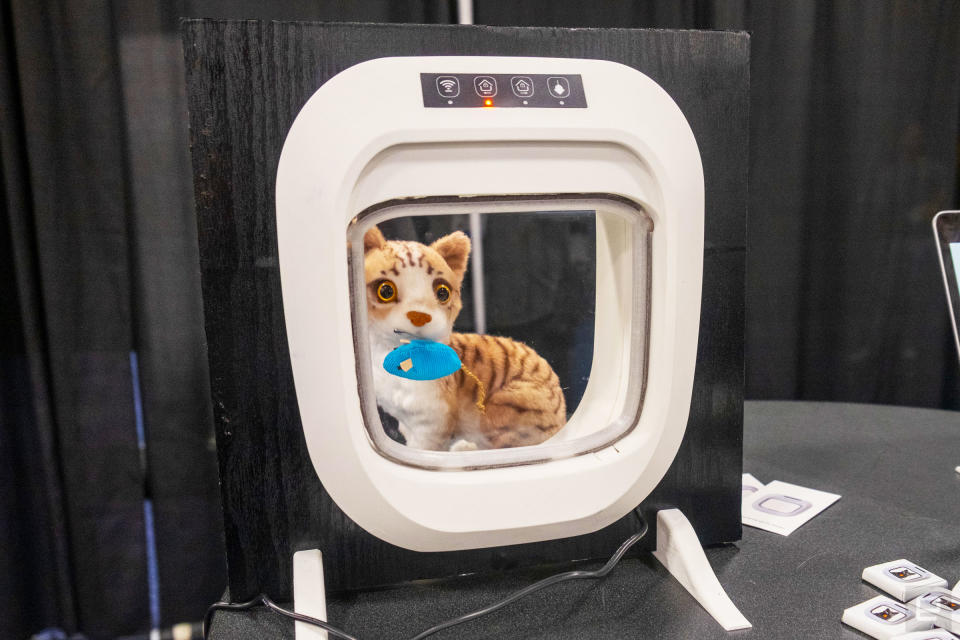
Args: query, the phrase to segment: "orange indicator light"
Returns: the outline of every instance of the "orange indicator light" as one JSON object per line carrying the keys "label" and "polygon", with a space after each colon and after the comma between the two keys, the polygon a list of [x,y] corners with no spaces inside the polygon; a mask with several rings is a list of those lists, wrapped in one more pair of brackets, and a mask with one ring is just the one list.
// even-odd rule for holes
{"label": "orange indicator light", "polygon": [[484,105],[488,107],[492,107],[493,105],[493,101],[490,99],[485,99],[484,104]]}

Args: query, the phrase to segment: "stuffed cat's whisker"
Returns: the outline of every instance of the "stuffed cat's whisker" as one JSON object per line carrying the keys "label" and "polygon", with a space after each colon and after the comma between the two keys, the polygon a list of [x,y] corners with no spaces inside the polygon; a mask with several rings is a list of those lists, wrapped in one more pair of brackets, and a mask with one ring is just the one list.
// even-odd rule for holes
{"label": "stuffed cat's whisker", "polygon": [[399,336],[402,342],[406,343],[419,338],[413,334],[398,329],[393,332]]}

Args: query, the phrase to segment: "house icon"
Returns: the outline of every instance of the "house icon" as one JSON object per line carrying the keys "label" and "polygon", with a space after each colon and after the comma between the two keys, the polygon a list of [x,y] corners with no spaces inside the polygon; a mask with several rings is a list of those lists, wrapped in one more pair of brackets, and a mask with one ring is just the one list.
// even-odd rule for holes
{"label": "house icon", "polygon": [[496,80],[489,76],[479,76],[474,79],[475,92],[482,97],[494,97],[497,93],[497,87]]}
{"label": "house icon", "polygon": [[534,86],[531,78],[523,76],[516,76],[511,79],[511,85],[514,93],[517,97],[524,98],[531,97],[534,93]]}

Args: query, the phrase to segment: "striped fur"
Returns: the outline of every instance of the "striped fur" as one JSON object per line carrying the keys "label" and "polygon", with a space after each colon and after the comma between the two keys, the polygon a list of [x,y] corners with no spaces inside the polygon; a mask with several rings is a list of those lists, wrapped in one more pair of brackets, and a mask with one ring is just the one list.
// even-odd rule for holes
{"label": "striped fur", "polygon": [[[566,406],[558,377],[548,363],[528,345],[503,337],[452,332],[453,324],[462,307],[461,288],[469,257],[470,241],[462,232],[455,232],[429,245],[403,241],[386,241],[375,226],[364,237],[371,358],[378,404],[397,419],[409,447],[455,451],[535,445],[555,434],[566,423]],[[448,343],[459,355],[464,366],[484,385],[485,410],[476,407],[481,392],[476,381],[462,370],[436,381],[412,381],[385,373],[381,363],[388,352],[413,337]],[[395,298],[385,303],[378,295],[379,288],[386,282],[397,292]],[[448,286],[449,296],[439,296],[437,290],[440,285]]]}

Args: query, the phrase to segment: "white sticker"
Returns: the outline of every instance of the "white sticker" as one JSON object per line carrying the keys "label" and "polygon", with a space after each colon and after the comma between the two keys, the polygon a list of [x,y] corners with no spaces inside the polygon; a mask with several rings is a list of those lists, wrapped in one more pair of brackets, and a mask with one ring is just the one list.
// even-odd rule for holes
{"label": "white sticker", "polygon": [[751,474],[749,473],[742,473],[742,514],[747,514],[747,509],[753,496],[762,489],[764,488],[764,484]]}
{"label": "white sticker", "polygon": [[742,520],[744,524],[787,536],[838,500],[842,496],[779,481],[775,481],[748,495],[743,496]]}
{"label": "white sticker", "polygon": [[766,486],[750,473],[742,473],[742,492],[744,496],[755,493]]}

